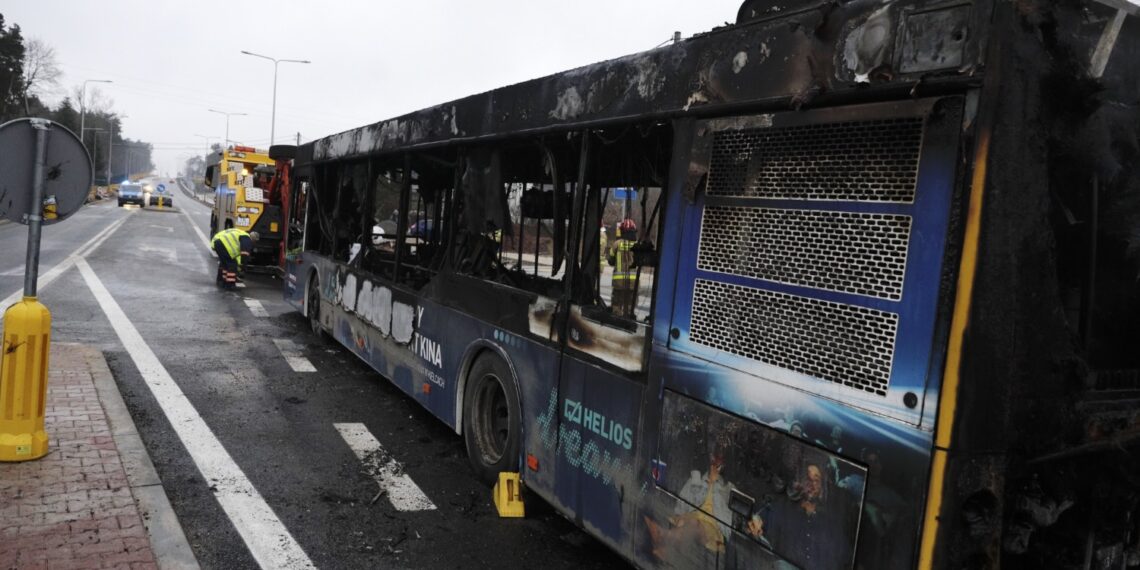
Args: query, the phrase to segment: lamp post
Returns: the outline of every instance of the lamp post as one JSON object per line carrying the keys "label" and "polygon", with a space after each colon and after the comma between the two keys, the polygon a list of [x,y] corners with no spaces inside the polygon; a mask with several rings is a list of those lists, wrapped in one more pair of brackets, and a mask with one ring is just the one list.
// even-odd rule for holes
{"label": "lamp post", "polygon": [[296,63],[307,64],[312,63],[308,60],[278,59],[242,50],[241,53],[247,55],[271,61],[274,63],[274,73],[273,92],[271,122],[271,128],[270,147],[275,143],[275,115],[276,101],[278,64],[283,62],[288,63]]}
{"label": "lamp post", "polygon": [[[94,142],[93,151],[91,156],[93,166],[97,161],[97,155],[98,135],[95,135]],[[99,128],[84,128],[82,131],[82,135],[85,136],[85,131],[100,132],[105,132],[107,129]]]}
{"label": "lamp post", "polygon": [[248,113],[240,113],[226,112],[213,109],[207,109],[211,112],[221,114],[226,116],[226,128],[225,141],[224,145],[228,145],[230,141],[229,138],[229,120],[231,116],[246,116]]}
{"label": "lamp post", "polygon": [[126,115],[116,115],[112,114],[110,118],[109,123],[108,163],[107,166],[107,172],[108,186],[110,186],[113,172],[111,162],[112,162],[113,146],[114,146],[113,139],[115,127],[117,123],[116,118],[120,120],[129,117]]}
{"label": "lamp post", "polygon": [[81,123],[80,127],[81,133],[81,140],[83,140],[83,133],[85,125],[86,89],[87,84],[92,82],[101,83],[112,83],[112,80],[100,79],[88,79],[83,82],[81,90],[81,99],[80,103],[81,117]]}
{"label": "lamp post", "polygon": [[205,139],[206,141],[206,154],[208,155],[211,150],[210,141],[216,137],[198,134],[194,134],[193,136]]}

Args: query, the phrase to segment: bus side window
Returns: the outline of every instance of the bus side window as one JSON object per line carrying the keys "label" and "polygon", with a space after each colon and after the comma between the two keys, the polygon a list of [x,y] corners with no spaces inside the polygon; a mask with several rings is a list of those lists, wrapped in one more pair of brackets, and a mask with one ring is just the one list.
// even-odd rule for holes
{"label": "bus side window", "polygon": [[545,295],[555,296],[560,294],[562,280],[565,275],[568,227],[572,201],[573,181],[577,176],[578,143],[563,136],[552,136],[541,140],[515,145],[504,150],[502,165],[503,190],[509,218],[504,228],[488,228],[488,236],[496,243],[498,263],[509,272],[515,285]]}
{"label": "bus side window", "polygon": [[668,169],[671,140],[669,129],[661,124],[646,128],[614,133],[596,132],[590,168],[590,187],[587,196],[580,264],[589,283],[579,283],[575,298],[604,310],[617,317],[649,322],[656,271],[657,247],[665,174]]}
{"label": "bus side window", "polygon": [[318,166],[315,171],[309,193],[310,197],[308,215],[308,222],[305,232],[305,249],[327,255],[332,253],[333,243],[333,212],[337,197],[336,192],[337,187],[334,167],[328,166]]}
{"label": "bus side window", "polygon": [[394,162],[384,161],[374,161],[372,165],[372,177],[370,210],[367,245],[364,253],[363,266],[367,271],[390,280],[395,277],[395,253],[397,233],[400,220],[399,206],[404,177],[403,167]]}
{"label": "bus side window", "polygon": [[411,156],[411,183],[409,188],[407,226],[401,257],[401,279],[409,282],[415,288],[422,287],[436,273],[445,258],[446,214],[455,185],[455,162],[454,151],[440,151]]}
{"label": "bus side window", "polygon": [[335,234],[335,243],[333,257],[336,261],[348,263],[357,261],[360,253],[365,236],[362,226],[362,212],[367,182],[367,165],[364,161],[341,165],[338,170],[337,193],[337,203],[334,216],[333,230]]}

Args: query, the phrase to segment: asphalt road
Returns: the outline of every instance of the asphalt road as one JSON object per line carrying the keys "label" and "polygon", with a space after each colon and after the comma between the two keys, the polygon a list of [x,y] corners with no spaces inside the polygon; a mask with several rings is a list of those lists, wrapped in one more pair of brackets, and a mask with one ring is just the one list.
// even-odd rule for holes
{"label": "asphalt road", "polygon": [[[210,210],[175,191],[176,210],[123,209],[108,201],[85,208],[67,221],[45,229],[41,273],[48,272],[114,222],[124,221],[84,259],[185,397],[178,402],[199,417],[314,566],[325,568],[480,568],[485,567],[612,568],[626,563],[532,497],[526,519],[499,519],[495,513],[489,489],[476,480],[466,461],[463,440],[340,347],[319,341],[308,332],[306,321],[281,300],[279,279],[249,276],[246,289],[225,293],[214,288],[214,261],[192,223],[206,234]],[[83,342],[101,347],[197,557],[203,568],[254,568],[265,565],[222,504],[221,494],[233,481],[207,480],[164,409],[148,382],[154,370],[138,365],[92,291],[91,282],[72,266],[40,290],[40,300],[52,311],[54,341]],[[435,510],[399,511],[379,494],[376,481],[333,424],[361,423],[434,505]],[[0,229],[0,299],[19,290],[22,284],[25,226],[5,224]],[[316,371],[295,372],[274,341],[291,340]],[[266,316],[257,316],[246,301],[258,300]]]}

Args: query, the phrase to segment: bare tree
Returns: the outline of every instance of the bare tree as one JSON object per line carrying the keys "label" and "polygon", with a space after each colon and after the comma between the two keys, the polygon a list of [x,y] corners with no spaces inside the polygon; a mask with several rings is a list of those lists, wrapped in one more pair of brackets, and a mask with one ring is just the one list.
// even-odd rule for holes
{"label": "bare tree", "polygon": [[58,87],[59,79],[62,73],[57,61],[54,48],[37,38],[31,38],[26,41],[25,47],[24,70],[24,98],[25,113],[30,115],[30,98],[35,97],[40,98],[55,91]]}

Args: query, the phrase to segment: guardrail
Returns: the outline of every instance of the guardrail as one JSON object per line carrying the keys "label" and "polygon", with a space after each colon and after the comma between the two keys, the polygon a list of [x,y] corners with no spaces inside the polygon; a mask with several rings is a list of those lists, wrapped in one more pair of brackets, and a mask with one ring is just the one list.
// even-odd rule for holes
{"label": "guardrail", "polygon": [[176,181],[183,193],[189,197],[212,208],[213,206],[213,195],[210,193],[202,193],[198,192],[182,178],[177,178]]}

